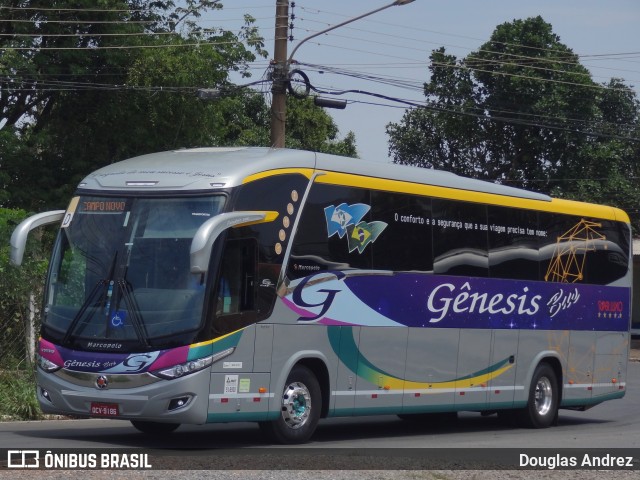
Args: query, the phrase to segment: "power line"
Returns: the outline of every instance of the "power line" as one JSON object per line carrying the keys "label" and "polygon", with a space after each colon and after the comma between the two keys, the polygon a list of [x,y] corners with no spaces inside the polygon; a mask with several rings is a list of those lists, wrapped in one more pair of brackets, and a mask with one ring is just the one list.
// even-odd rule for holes
{"label": "power line", "polygon": [[[317,71],[328,71],[338,75],[350,76],[355,78],[382,84],[390,85],[399,88],[403,88],[411,90],[422,90],[422,85],[419,88],[417,84],[412,84],[403,80],[399,83],[392,77],[382,77],[371,75],[363,75],[357,72],[353,72],[328,66],[300,63],[300,65],[305,66]],[[585,124],[589,120],[577,119],[572,119],[564,117],[555,117],[537,114],[532,114],[519,111],[512,111],[504,110],[498,111],[494,109],[493,112],[504,114],[550,119],[561,121],[584,122]],[[636,129],[637,125],[629,124],[615,123],[609,125],[619,128],[627,127]],[[605,124],[610,122],[600,122]]]}
{"label": "power line", "polygon": [[140,36],[145,37],[173,35],[174,36],[178,36],[181,34],[177,32],[135,32],[131,33],[63,33],[53,34],[31,33],[0,33],[0,37],[49,38],[54,38],[58,37],[63,38],[79,38],[90,37],[94,38],[107,37],[133,37]]}
{"label": "power line", "polygon": [[38,19],[34,20],[18,19],[0,19],[0,23],[19,23],[42,24],[71,24],[75,25],[100,24],[116,24],[120,25],[141,24],[155,24],[159,22],[159,20],[132,20],[128,19],[126,20],[60,20]]}
{"label": "power line", "polygon": [[[403,104],[412,108],[426,109],[439,113],[467,116],[487,121],[505,123],[514,125],[529,126],[541,128],[571,132],[596,137],[622,140],[627,141],[640,142],[640,138],[606,133],[593,130],[589,131],[580,130],[578,126],[551,124],[546,124],[526,119],[502,116],[493,114],[488,117],[483,108],[483,113],[475,113],[471,111],[460,109],[446,108],[441,106],[428,103],[421,103],[387,95],[364,90],[354,89],[338,91],[328,91],[317,88],[312,85],[311,89],[317,93],[333,95],[341,95],[352,93],[366,95],[378,98]],[[566,124],[567,119],[556,118],[556,120],[565,122]],[[511,112],[518,115],[520,112]],[[491,113],[490,109],[487,113]]]}
{"label": "power line", "polygon": [[[638,70],[624,70],[592,65],[583,65],[579,62],[580,58],[600,59],[628,57],[632,55],[640,55],[640,52],[629,51],[621,53],[582,55],[576,54],[571,51],[546,48],[503,42],[490,41],[495,45],[514,46],[519,48],[526,47],[527,49],[550,53],[552,58],[536,57],[506,52],[499,52],[501,56],[517,60],[516,64],[528,62],[545,62],[594,68],[611,71],[621,71],[638,73]],[[438,42],[428,41],[418,38],[385,33],[378,30],[374,31],[365,29],[350,27],[344,29],[404,40],[414,43],[442,44]],[[445,35],[476,40],[487,43],[487,41],[468,36],[444,33],[426,29],[373,20],[367,20],[368,22],[383,25],[421,32],[430,32]],[[317,45],[345,49],[344,45],[337,46],[324,43],[317,43]],[[314,9],[318,13],[326,13],[340,17],[345,15]],[[496,56],[497,52],[479,49],[477,53],[488,53]],[[476,51],[475,48],[454,45],[455,48],[460,48],[470,51]],[[325,24],[326,23],[304,17],[302,19],[309,22]],[[358,53],[366,53],[378,56],[378,52],[358,50]],[[494,59],[490,60],[499,64],[513,64],[513,62],[507,62]],[[369,39],[357,37],[347,37],[368,43]],[[404,44],[396,46],[404,50],[413,48]],[[550,72],[554,71],[563,72],[563,70],[555,69],[549,69]],[[307,12],[312,9],[301,7]],[[532,68],[549,68],[532,66]],[[587,72],[581,75],[590,76]]]}
{"label": "power line", "polygon": [[[334,45],[329,43],[319,42],[308,42],[323,47],[328,47],[360,53],[364,53],[379,56],[414,62],[421,62],[418,60],[405,57],[401,57],[396,54],[386,54],[344,46],[344,44],[340,45]],[[569,72],[565,70],[552,69],[541,67],[522,65],[496,60],[495,64],[503,66],[513,66],[538,70],[561,74],[581,76],[587,78],[591,78],[590,73],[576,72]],[[450,64],[440,63],[439,66],[455,68],[466,68],[481,72],[492,73],[487,70],[482,70],[476,67],[468,66],[467,67],[456,64]],[[544,81],[552,83],[556,82],[561,83],[566,83],[578,86],[585,86],[586,84],[574,82],[569,82],[550,79],[545,79],[541,77],[529,77],[530,79]],[[496,71],[496,75],[511,76],[524,78],[522,75]],[[593,88],[604,90],[611,89],[607,85],[594,84]],[[546,61],[543,59],[535,59],[541,62]],[[424,62],[425,67],[428,66],[427,62]]]}
{"label": "power line", "polygon": [[150,13],[154,10],[148,9],[109,9],[87,8],[74,8],[52,7],[49,8],[45,7],[22,7],[0,6],[0,10],[7,10],[13,12],[23,12],[27,11],[44,12],[58,12],[89,13]]}
{"label": "power line", "polygon": [[[370,30],[346,27],[346,29],[368,33],[406,40],[409,40],[413,42],[432,43],[436,44],[436,42],[428,42],[424,40],[408,37],[396,35],[390,35],[383,32],[374,32]],[[501,53],[501,55],[508,56],[515,58],[537,62],[541,61],[541,58],[505,53]],[[152,33],[123,33],[119,34],[109,34],[95,35],[96,37],[105,36],[122,36],[155,35]],[[592,57],[603,57],[606,55],[610,55],[626,56],[634,54],[640,54],[640,52],[624,52],[626,53],[612,54],[589,55]],[[509,65],[515,65],[511,63],[496,60],[474,59],[480,61],[494,62],[498,64]],[[570,62],[561,60],[562,56],[555,61],[573,65],[580,65],[579,62],[573,61]],[[555,71],[562,72],[562,70],[550,69],[543,67],[539,67],[531,66],[530,68],[546,70],[551,72]],[[68,9],[72,11],[112,11],[110,10],[84,9]],[[59,34],[59,36],[72,36],[76,35],[80,37],[90,36],[87,34]],[[149,48],[144,46],[129,47],[123,46],[111,46],[110,48]],[[552,49],[546,49],[535,47],[526,47],[528,48],[554,52],[558,52],[558,50]],[[158,32],[157,35],[169,35],[174,34],[171,32]],[[318,43],[318,44],[334,48],[334,45]],[[560,51],[565,58],[569,52]],[[405,45],[396,45],[405,49],[410,48]],[[343,38],[358,39],[358,37],[352,37],[342,36]],[[92,47],[76,47],[79,48],[101,48],[98,46]],[[590,75],[586,73],[574,72],[579,75]],[[22,35],[37,36],[39,34],[20,34]],[[493,42],[497,44],[514,45],[500,42]],[[432,31],[424,29],[417,29],[420,31],[432,32]],[[371,42],[371,39],[360,39],[363,41]],[[63,48],[61,47],[40,47],[43,48]],[[308,20],[312,22],[323,23],[315,20]],[[323,12],[335,15],[339,15],[331,12]],[[239,21],[239,19],[229,19],[232,21]],[[54,36],[57,34],[49,34],[45,36]],[[13,47],[15,49],[28,47]],[[375,55],[378,52],[368,52]],[[488,53],[494,54],[496,52],[489,51]],[[412,48],[415,50],[421,51],[420,49]],[[548,59],[542,59],[542,61],[548,61]],[[363,53],[368,53],[361,50],[359,51]],[[69,49],[74,47],[63,47]],[[200,18],[198,22],[203,22]],[[212,21],[222,21],[220,19]],[[380,24],[385,22],[376,22]],[[395,25],[393,24],[385,23],[389,25]],[[344,48],[343,45],[338,48]],[[320,9],[316,11],[322,12]],[[466,38],[473,38],[471,37],[463,37]],[[575,54],[570,55],[575,57]],[[0,34],[2,36],[7,34]],[[515,45],[520,47],[522,45]]]}
{"label": "power line", "polygon": [[[484,43],[488,43],[488,40],[464,35],[450,33],[421,28],[413,27],[407,25],[403,25],[372,19],[367,19],[366,22],[395,27],[405,30],[411,30],[419,32],[435,33],[441,35],[468,39]],[[640,55],[640,52],[615,53],[601,54],[578,54],[562,50],[531,46],[526,46],[529,49],[553,53],[558,53],[564,56],[575,56],[579,58],[586,57],[602,57],[628,55]],[[315,10],[316,13],[323,13],[340,17],[347,17],[347,15],[334,12],[312,9],[302,6],[301,9],[308,11]],[[525,45],[515,43],[501,42],[490,40],[492,43],[497,45],[512,46],[520,48]],[[381,35],[380,31],[372,31],[362,30],[371,33]],[[468,47],[454,46],[455,47],[470,50],[474,50]],[[344,27],[349,29],[358,30],[353,27]],[[309,21],[323,23],[318,21],[309,19]],[[423,41],[418,39],[411,39],[415,41]]]}
{"label": "power line", "polygon": [[[638,138],[619,135],[614,135],[594,130],[579,130],[588,127],[588,121],[579,119],[573,119],[521,113],[516,111],[492,110],[485,113],[478,113],[467,110],[453,109],[377,93],[357,89],[338,91],[331,91],[313,87],[317,93],[336,95],[351,93],[361,94],[402,104],[411,108],[424,108],[442,113],[471,116],[479,119],[493,121],[500,121],[505,123],[568,131],[593,136],[632,141],[640,141]],[[139,91],[177,93],[192,93],[198,88],[194,87],[135,86],[131,85],[97,84],[91,82],[31,81],[22,78],[21,82],[31,86],[30,88],[6,87],[1,88],[7,92],[26,91],[83,91],[92,90],[115,91]],[[269,79],[264,78],[259,81],[233,88],[242,88],[252,85],[269,83]],[[14,77],[4,77],[3,80],[10,83],[19,81]],[[563,123],[568,125],[541,123],[543,120]],[[627,127],[637,127],[634,125],[615,124],[616,128]],[[511,115],[529,117],[529,121],[522,118],[515,118]],[[349,103],[367,103],[352,99]],[[598,126],[607,125],[605,121]],[[490,113],[490,118],[485,114]]]}
{"label": "power line", "polygon": [[[554,83],[584,87],[600,90],[623,90],[618,88],[613,88],[603,85],[595,83],[589,84],[551,79],[547,79],[540,77],[536,77],[506,72],[485,70],[473,67],[456,64],[442,63],[433,63],[442,67],[464,69],[486,73],[490,73],[507,77],[526,78],[532,80],[550,83]],[[316,45],[327,47],[338,48],[342,50],[347,50],[359,53],[367,53],[399,60],[404,60],[415,61],[415,59],[410,59],[405,57],[401,57],[397,55],[391,55],[348,47],[341,45],[335,45],[317,42]],[[558,70],[557,73],[572,75],[574,73]],[[424,66],[427,66],[426,61]]]}
{"label": "power line", "polygon": [[[574,75],[591,78],[592,74],[587,71],[583,72],[568,72],[562,69],[539,66],[523,63],[515,63],[514,61],[530,62],[535,63],[555,63],[582,67],[586,69],[586,67],[577,61],[567,61],[560,58],[535,57],[519,54],[480,49],[476,53],[486,53],[491,55],[495,55],[501,58],[505,57],[512,60],[503,60],[496,58],[487,58],[475,57],[464,59],[465,63],[474,62],[492,64],[503,66],[526,66],[530,69],[544,71],[552,73],[570,73]],[[371,44],[377,44],[386,46],[397,47],[403,51],[410,50],[424,52],[419,48],[406,45],[392,44],[387,42],[375,41],[370,39],[337,34],[331,36],[352,40],[359,40]],[[346,29],[374,34],[377,36],[383,36],[416,42],[439,44],[436,42],[429,42],[419,39],[396,35],[386,34],[383,32],[377,32],[349,27],[344,27]],[[316,45],[334,48],[346,49],[343,44],[339,46],[321,42],[315,42]],[[347,48],[362,53],[367,53],[373,55],[382,55],[377,52]],[[519,45],[520,48],[537,48],[524,45]],[[305,30],[313,34],[314,30]],[[640,73],[631,69],[631,73]],[[567,59],[569,54],[565,53]]]}
{"label": "power line", "polygon": [[[54,90],[77,91],[142,91],[176,93],[194,93],[203,87],[193,86],[149,86],[87,82],[75,81],[49,80],[31,80],[24,78],[19,80],[11,76],[0,76],[0,82],[4,82],[0,88],[0,91],[12,92],[19,91],[47,91]],[[270,79],[262,78],[262,79],[240,85],[219,85],[217,88],[226,92],[231,92],[244,89],[245,88],[270,82]],[[13,82],[32,86],[32,88],[25,88],[21,85],[12,86]]]}
{"label": "power line", "polygon": [[233,45],[244,45],[243,41],[214,41],[203,39],[202,41],[177,44],[134,45],[97,45],[85,46],[63,47],[40,47],[36,46],[28,47],[0,47],[0,51],[4,50],[9,51],[27,51],[31,50],[44,51],[70,51],[74,50],[79,51],[86,50],[90,51],[103,50],[151,49],[174,48],[199,47],[206,46]]}
{"label": "power line", "polygon": [[[64,8],[52,7],[48,8],[44,7],[22,7],[0,6],[0,10],[19,11],[42,11],[67,12],[84,13],[88,12],[97,13],[125,12],[134,13],[149,13],[154,10],[148,9],[109,9],[87,8]],[[222,10],[239,10],[268,9],[272,10],[272,6],[257,5],[255,6],[233,7],[224,6]],[[211,8],[220,10],[220,8],[214,6]]]}
{"label": "power line", "polygon": [[[358,72],[349,72],[345,70],[341,72],[335,70],[331,71],[329,67],[320,67],[327,71],[339,75],[344,75],[353,77],[358,79],[376,82],[396,87],[404,88],[412,90],[422,90],[423,83],[417,82],[413,82],[405,80],[400,77],[386,77],[370,75],[365,75]],[[66,50],[83,50],[137,48],[159,48],[188,47],[204,45],[210,45],[215,42],[207,41],[195,43],[187,43],[175,45],[170,44],[156,45],[139,45],[133,46],[129,45],[111,46],[65,47],[42,47],[41,50],[53,50],[57,49]],[[561,83],[576,86],[585,86],[584,84],[572,82],[566,82],[550,79],[544,79],[537,77],[529,77],[510,73],[481,70],[470,65],[465,66],[450,64],[439,64],[439,66],[443,66],[455,68],[465,68],[477,71],[522,78],[527,78],[537,81],[549,81],[555,83]],[[404,102],[411,107],[419,104],[417,102],[409,101],[390,96],[381,95],[361,90],[350,90],[353,92],[376,96],[396,102]],[[516,56],[524,61],[548,61],[548,59],[540,59],[536,57]],[[507,65],[521,67],[523,65],[507,62],[491,61],[499,65]],[[542,67],[528,66],[526,68],[539,68],[548,71],[562,73],[567,73],[562,70],[544,69]],[[32,48],[10,47],[5,50],[29,50]],[[73,88],[72,86],[59,84],[50,87],[69,88]],[[408,37],[389,35],[386,36],[403,39],[412,40]],[[628,52],[618,54],[624,56],[632,55],[637,52]],[[237,44],[243,42],[220,42],[217,44]],[[519,114],[519,112],[500,112],[503,114]],[[412,61],[410,64],[418,64],[415,60],[407,59]],[[334,47],[334,46],[320,43],[319,45]],[[400,59],[403,57],[393,56],[391,58]],[[102,86],[98,88],[113,88],[108,86]],[[373,33],[367,30],[353,29]],[[365,52],[367,53],[378,54],[378,52]],[[580,65],[576,61],[571,64]],[[567,121],[567,119],[555,119],[557,120]],[[342,37],[352,39],[355,37]],[[379,36],[381,32],[375,32]],[[598,88],[610,88],[600,86]],[[345,49],[344,45],[339,48]],[[151,87],[154,88],[164,88],[162,87]],[[84,36],[93,36],[91,35],[81,35]],[[551,51],[557,50],[545,49]],[[561,52],[565,54],[568,52]],[[539,116],[536,118],[543,118]]]}

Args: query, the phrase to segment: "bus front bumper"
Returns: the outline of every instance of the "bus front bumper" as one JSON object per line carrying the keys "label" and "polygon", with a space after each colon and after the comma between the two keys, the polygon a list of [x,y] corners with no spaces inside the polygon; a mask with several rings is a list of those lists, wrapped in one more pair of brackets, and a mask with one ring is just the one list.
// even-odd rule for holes
{"label": "bus front bumper", "polygon": [[148,374],[129,374],[111,375],[71,372],[64,369],[48,374],[38,367],[37,376],[37,397],[43,413],[87,417],[154,421],[166,423],[202,424],[207,421],[208,400],[210,380],[210,368],[172,380],[164,380]]}

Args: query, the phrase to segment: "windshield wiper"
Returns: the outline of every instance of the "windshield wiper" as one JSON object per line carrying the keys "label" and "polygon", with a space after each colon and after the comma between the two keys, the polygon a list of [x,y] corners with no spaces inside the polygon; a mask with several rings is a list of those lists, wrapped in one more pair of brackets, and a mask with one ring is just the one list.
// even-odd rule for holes
{"label": "windshield wiper", "polygon": [[123,299],[133,326],[135,332],[138,339],[145,347],[149,347],[148,334],[145,327],[143,318],[140,314],[139,308],[135,299],[130,283],[124,279],[120,279],[117,283],[119,294],[118,305],[121,299]]}
{"label": "windshield wiper", "polygon": [[91,307],[95,308],[99,307],[102,302],[94,302],[94,300],[106,284],[106,280],[103,279],[98,281],[89,295],[71,322],[64,337],[61,344],[66,345],[74,334],[74,331],[79,323],[84,317],[87,310]]}
{"label": "windshield wiper", "polygon": [[103,298],[101,302],[94,302],[94,300],[99,293],[105,289],[102,288],[109,283],[109,279],[112,279],[115,271],[115,267],[118,254],[116,250],[109,270],[108,279],[103,279],[99,280],[94,287],[71,322],[62,341],[63,345],[67,345],[70,340],[75,333],[74,331],[80,322],[84,318],[89,307],[97,308],[109,301],[107,300],[108,292]]}

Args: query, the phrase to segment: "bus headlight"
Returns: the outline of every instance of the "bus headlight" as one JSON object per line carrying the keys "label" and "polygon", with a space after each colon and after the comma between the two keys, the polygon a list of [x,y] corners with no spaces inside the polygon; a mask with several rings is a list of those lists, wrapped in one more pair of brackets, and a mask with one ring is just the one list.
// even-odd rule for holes
{"label": "bus headlight", "polygon": [[152,372],[156,376],[166,379],[175,379],[204,369],[213,363],[213,356],[207,357],[178,364],[168,368]]}
{"label": "bus headlight", "polygon": [[62,367],[41,356],[42,355],[37,355],[37,363],[39,367],[43,370],[48,373],[51,373],[58,370]]}
{"label": "bus headlight", "polygon": [[235,351],[235,347],[232,347],[217,353],[211,356],[178,364],[168,368],[151,372],[152,374],[165,379],[175,379],[201,370],[230,355]]}

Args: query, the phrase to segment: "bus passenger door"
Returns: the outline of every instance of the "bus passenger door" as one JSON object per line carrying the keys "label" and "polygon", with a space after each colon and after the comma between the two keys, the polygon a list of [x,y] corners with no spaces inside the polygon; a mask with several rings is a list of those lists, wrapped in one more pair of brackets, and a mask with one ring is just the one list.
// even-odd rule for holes
{"label": "bus passenger door", "polygon": [[269,406],[271,347],[273,340],[272,325],[256,324],[257,316],[255,275],[256,271],[257,243],[254,238],[228,239],[221,257],[220,272],[217,279],[211,302],[213,306],[213,330],[217,337],[213,342],[214,353],[220,353],[228,350],[232,353],[212,365],[208,422],[247,420],[266,420]]}

